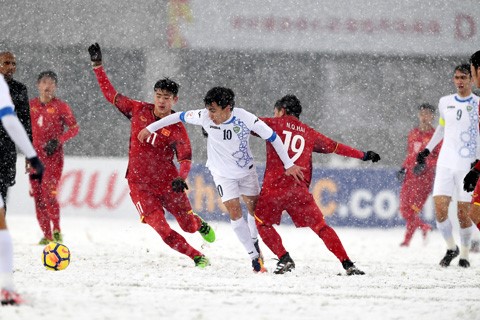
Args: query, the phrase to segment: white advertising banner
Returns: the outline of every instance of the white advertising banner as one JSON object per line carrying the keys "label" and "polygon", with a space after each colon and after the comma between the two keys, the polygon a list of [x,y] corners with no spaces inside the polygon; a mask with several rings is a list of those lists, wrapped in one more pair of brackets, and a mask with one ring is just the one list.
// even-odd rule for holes
{"label": "white advertising banner", "polygon": [[204,0],[170,0],[168,13],[169,19],[168,29],[169,45],[173,48],[185,47],[199,49],[291,51],[300,52],[348,53],[428,55],[469,55],[480,49],[480,3],[476,0],[449,1],[443,0],[422,1],[414,0],[397,1],[391,0],[356,0],[321,1],[315,0],[289,1],[257,0],[236,1]]}

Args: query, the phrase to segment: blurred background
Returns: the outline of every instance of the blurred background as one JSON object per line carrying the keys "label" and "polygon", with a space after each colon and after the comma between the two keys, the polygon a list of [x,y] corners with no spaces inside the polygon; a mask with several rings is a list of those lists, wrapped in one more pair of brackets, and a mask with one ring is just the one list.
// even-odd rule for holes
{"label": "blurred background", "polygon": [[[74,1],[46,0],[42,1],[8,0],[3,2],[0,18],[2,25],[0,36],[0,51],[10,50],[17,56],[17,72],[14,78],[26,84],[31,98],[37,96],[36,81],[38,73],[45,70],[54,70],[59,76],[58,96],[70,104],[80,124],[80,134],[66,144],[66,154],[70,156],[109,157],[127,157],[130,132],[129,122],[106,101],[101,93],[91,68],[87,48],[96,41],[102,46],[104,66],[117,91],[138,100],[153,101],[153,85],[160,78],[169,77],[181,84],[176,110],[203,108],[202,98],[210,87],[220,85],[232,88],[236,94],[236,105],[262,116],[272,116],[274,102],[285,94],[296,94],[302,102],[304,110],[301,119],[324,134],[336,140],[363,150],[374,150],[382,155],[381,167],[399,167],[404,159],[407,133],[417,122],[417,105],[427,102],[436,105],[440,97],[456,91],[452,81],[453,70],[456,65],[467,62],[473,52],[480,49],[480,7],[477,0],[447,1],[381,0],[333,1],[283,1],[251,0],[242,1],[196,0],[157,0],[129,1],[95,0]],[[207,147],[199,127],[188,126],[196,163],[205,163]],[[326,166],[349,167],[367,165],[358,161],[344,160],[340,157],[316,155],[315,162]],[[264,143],[253,138],[253,152],[258,162],[264,161]]]}

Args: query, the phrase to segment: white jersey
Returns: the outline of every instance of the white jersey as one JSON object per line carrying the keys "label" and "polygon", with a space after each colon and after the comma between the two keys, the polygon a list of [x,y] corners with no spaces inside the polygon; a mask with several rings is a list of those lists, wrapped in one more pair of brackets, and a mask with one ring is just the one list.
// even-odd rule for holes
{"label": "white jersey", "polygon": [[479,129],[479,97],[473,94],[465,98],[461,98],[456,94],[452,94],[441,98],[438,105],[440,116],[439,125],[444,126],[443,144],[437,161],[437,165],[457,170],[470,170],[470,164],[477,158]]}
{"label": "white jersey", "polygon": [[0,114],[12,113],[14,109],[14,105],[12,101],[10,93],[9,88],[2,74],[0,74]]}
{"label": "white jersey", "polygon": [[14,110],[14,105],[12,101],[10,93],[9,88],[3,76],[0,73],[0,119],[4,128],[11,139],[17,145],[27,158],[31,158],[37,155],[30,141],[24,128],[21,123],[18,119]]}
{"label": "white jersey", "polygon": [[241,178],[247,176],[250,170],[255,170],[254,165],[254,160],[250,148],[249,139],[251,131],[253,131],[265,140],[271,139],[276,137],[276,133],[255,115],[241,108],[234,108],[230,119],[221,124],[216,124],[209,118],[208,109],[203,109],[186,111],[180,114],[180,119],[184,122],[197,125],[201,125],[208,134],[207,151],[208,160],[206,165],[213,174],[224,177],[235,178]]}

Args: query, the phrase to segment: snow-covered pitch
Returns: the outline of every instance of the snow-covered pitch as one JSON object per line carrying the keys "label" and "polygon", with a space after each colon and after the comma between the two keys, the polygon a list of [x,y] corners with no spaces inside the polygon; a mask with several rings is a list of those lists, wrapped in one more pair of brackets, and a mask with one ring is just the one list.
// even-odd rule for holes
{"label": "snow-covered pitch", "polygon": [[[347,277],[336,259],[310,229],[296,229],[291,226],[282,226],[278,228],[287,249],[296,263],[296,269],[292,273],[276,275],[272,272],[276,264],[275,256],[263,245],[268,273],[254,275],[248,256],[226,222],[212,222],[218,240],[212,244],[205,244],[199,234],[182,234],[193,245],[209,257],[212,265],[204,270],[194,267],[193,261],[167,247],[150,227],[139,223],[134,213],[131,218],[80,217],[64,216],[62,222],[65,243],[71,250],[71,264],[65,271],[46,271],[41,262],[42,246],[36,245],[41,235],[34,215],[22,215],[8,214],[7,219],[14,240],[15,268],[15,279],[18,291],[28,300],[27,304],[20,306],[0,306],[0,320],[27,319],[31,320],[44,319],[130,319],[321,319],[480,319],[480,253],[470,253],[471,269],[460,268],[456,258],[449,268],[441,268],[438,263],[445,252],[444,242],[437,231],[432,232],[427,243],[423,243],[420,233],[416,234],[409,248],[399,247],[404,229],[357,229],[335,228],[350,256],[367,275]],[[179,230],[178,226],[172,221],[174,229]]]}

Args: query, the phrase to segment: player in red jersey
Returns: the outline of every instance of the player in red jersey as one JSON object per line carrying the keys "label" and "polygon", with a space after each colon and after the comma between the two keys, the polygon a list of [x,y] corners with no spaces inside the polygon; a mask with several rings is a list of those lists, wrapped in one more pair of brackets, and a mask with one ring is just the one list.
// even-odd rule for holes
{"label": "player in red jersey", "polygon": [[265,243],[279,259],[275,273],[282,274],[295,268],[295,264],[283,245],[280,237],[274,228],[272,224],[280,224],[282,212],[287,211],[296,227],[310,227],[324,242],[326,246],[341,262],[348,275],[363,275],[363,271],[359,270],[349,258],[339,238],[334,230],[326,224],[323,215],[309,191],[312,172],[312,153],[336,153],[340,155],[376,162],[380,160],[380,156],[372,151],[363,152],[334,141],[311,128],[298,119],[303,109],[296,95],[287,95],[275,103],[275,118],[261,118],[269,126],[280,136],[289,155],[298,166],[305,168],[303,182],[297,182],[291,177],[283,174],[283,164],[269,143],[267,143],[267,159],[264,179],[262,188],[255,211],[255,217],[259,233]]}
{"label": "player in red jersey", "polygon": [[[213,229],[194,212],[185,191],[188,187],[185,181],[191,168],[191,159],[192,155],[190,142],[185,127],[181,124],[174,124],[150,135],[144,144],[137,139],[138,133],[146,126],[174,112],[171,107],[178,101],[178,84],[169,79],[159,80],[154,87],[154,103],[137,101],[118,93],[109,80],[102,65],[102,59],[100,47],[96,42],[88,48],[91,58],[93,69],[105,98],[131,121],[131,133],[129,151],[129,161],[126,176],[129,185],[131,198],[139,213],[142,222],[151,226],[171,248],[193,259],[197,267],[205,268],[209,263],[208,259],[199,251],[189,245],[183,236],[171,229],[165,217],[164,207],[174,216],[183,230],[190,233],[199,232],[206,241],[212,242],[216,239]],[[173,161],[175,154],[180,165],[179,171]]]}
{"label": "player in red jersey", "polygon": [[39,97],[30,100],[30,112],[33,140],[33,144],[41,160],[45,165],[44,177],[41,181],[32,179],[30,181],[35,204],[37,219],[44,236],[38,243],[44,245],[51,241],[62,242],[63,238],[61,233],[60,220],[60,207],[57,198],[57,188],[62,174],[64,162],[64,154],[63,147],[64,143],[77,135],[79,131],[79,127],[70,107],[66,103],[55,96],[57,85],[57,75],[52,71],[44,71],[39,74],[37,82]]}
{"label": "player in red jersey", "polygon": [[430,225],[424,222],[419,215],[428,197],[432,190],[435,174],[436,163],[441,144],[437,145],[428,158],[424,165],[416,167],[416,158],[419,152],[425,149],[435,130],[432,124],[435,114],[435,106],[425,103],[418,107],[418,112],[419,126],[411,130],[408,135],[407,148],[407,155],[402,165],[401,170],[397,173],[397,177],[402,184],[400,195],[400,213],[406,221],[406,231],[404,239],[400,246],[409,246],[414,233],[417,229],[421,229],[424,239],[428,232],[432,229]]}

